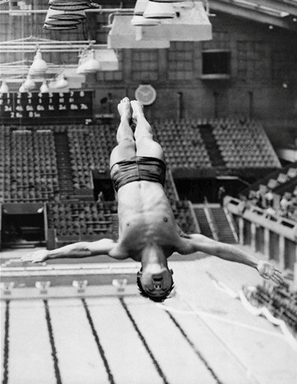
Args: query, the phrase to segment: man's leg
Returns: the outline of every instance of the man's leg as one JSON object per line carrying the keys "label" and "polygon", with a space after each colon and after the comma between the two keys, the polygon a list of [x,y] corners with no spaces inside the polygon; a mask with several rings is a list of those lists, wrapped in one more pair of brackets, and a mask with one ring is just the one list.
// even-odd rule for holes
{"label": "man's leg", "polygon": [[118,109],[121,119],[120,124],[118,128],[117,135],[116,139],[118,144],[113,150],[110,156],[110,168],[116,163],[121,161],[130,159],[136,155],[136,150],[134,136],[133,132],[130,126],[131,112],[130,104],[130,100],[126,97],[118,104]]}
{"label": "man's leg", "polygon": [[136,155],[139,156],[154,157],[160,159],[164,161],[164,156],[162,148],[159,143],[155,142],[153,138],[153,133],[152,128],[144,116],[142,104],[135,100],[131,101],[131,105],[133,112],[132,118],[136,124],[135,132],[134,135],[136,143]]}

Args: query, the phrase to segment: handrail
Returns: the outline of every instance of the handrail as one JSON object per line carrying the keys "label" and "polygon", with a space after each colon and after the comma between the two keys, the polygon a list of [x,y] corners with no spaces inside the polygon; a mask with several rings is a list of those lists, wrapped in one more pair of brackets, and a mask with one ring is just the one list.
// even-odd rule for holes
{"label": "handrail", "polygon": [[193,205],[191,201],[189,201],[189,208],[191,213],[195,228],[197,233],[201,233],[201,231],[199,223],[197,219],[197,217],[194,210]]}
{"label": "handrail", "polygon": [[176,200],[179,200],[179,196],[177,191],[176,186],[174,182],[174,178],[173,178],[171,169],[168,169],[167,171],[168,179],[170,180],[171,184],[174,194]]}
{"label": "handrail", "polygon": [[297,241],[297,222],[280,216],[272,216],[265,210],[255,206],[248,207],[245,202],[235,198],[226,195],[224,202],[227,209],[232,213],[250,221],[258,224],[266,228],[275,233],[281,234],[282,236],[295,242]]}
{"label": "handrail", "polygon": [[209,208],[209,204],[207,199],[205,196],[204,203],[204,211],[206,216],[212,233],[215,240],[219,241],[219,232],[216,224],[212,213],[210,209]]}
{"label": "handrail", "polygon": [[1,247],[2,231],[2,205],[0,202],[0,249],[1,251]]}
{"label": "handrail", "polygon": [[[134,12],[134,8],[92,8],[83,10],[87,13],[109,13],[114,12],[125,13],[129,13]],[[10,9],[8,10],[0,10],[0,14],[10,14],[12,13],[16,15],[20,15],[20,17],[23,13],[24,15],[31,14],[46,14],[48,11],[48,9],[28,9],[18,10]]]}
{"label": "handrail", "polygon": [[237,243],[239,242],[239,237],[236,230],[235,226],[234,221],[227,208],[224,205],[223,209],[224,211],[228,222],[233,235]]}

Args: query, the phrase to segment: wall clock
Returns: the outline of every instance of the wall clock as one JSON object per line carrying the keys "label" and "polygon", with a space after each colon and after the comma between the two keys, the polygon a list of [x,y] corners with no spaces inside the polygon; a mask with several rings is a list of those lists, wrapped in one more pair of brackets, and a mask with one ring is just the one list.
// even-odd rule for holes
{"label": "wall clock", "polygon": [[156,99],[157,95],[156,91],[151,85],[147,84],[143,84],[139,85],[135,92],[135,98],[145,106],[146,105],[151,105]]}

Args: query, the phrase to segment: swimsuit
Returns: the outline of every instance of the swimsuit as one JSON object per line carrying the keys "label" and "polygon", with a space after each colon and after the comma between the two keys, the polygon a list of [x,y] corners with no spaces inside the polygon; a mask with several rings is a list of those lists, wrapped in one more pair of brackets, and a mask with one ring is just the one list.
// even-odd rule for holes
{"label": "swimsuit", "polygon": [[131,182],[145,180],[145,181],[158,182],[164,186],[166,173],[166,167],[165,163],[161,160],[157,158],[151,157],[135,156],[129,160],[125,160],[115,163],[111,168],[111,179],[113,183],[113,186],[116,192],[122,187],[127,184]]}

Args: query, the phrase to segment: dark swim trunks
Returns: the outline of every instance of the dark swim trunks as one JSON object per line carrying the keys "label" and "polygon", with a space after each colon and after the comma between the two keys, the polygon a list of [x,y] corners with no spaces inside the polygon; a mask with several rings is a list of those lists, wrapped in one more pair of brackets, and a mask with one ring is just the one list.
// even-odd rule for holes
{"label": "dark swim trunks", "polygon": [[166,166],[164,162],[157,158],[149,157],[136,156],[128,160],[121,161],[115,164],[111,168],[111,178],[115,191],[118,192],[119,188],[131,182],[144,180],[148,181],[161,183],[164,187],[166,172]]}

